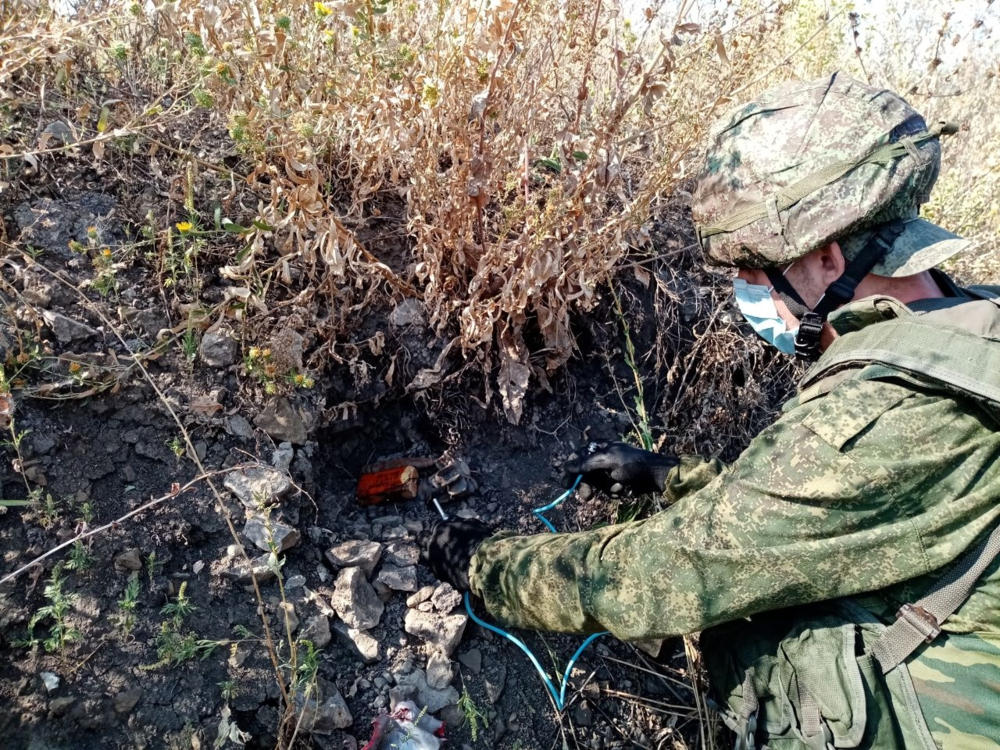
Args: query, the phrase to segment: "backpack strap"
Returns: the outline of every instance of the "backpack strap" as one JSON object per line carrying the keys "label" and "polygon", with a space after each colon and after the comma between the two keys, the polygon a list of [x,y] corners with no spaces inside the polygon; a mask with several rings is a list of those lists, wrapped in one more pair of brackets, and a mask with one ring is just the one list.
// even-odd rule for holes
{"label": "backpack strap", "polygon": [[883,673],[887,673],[903,662],[924,643],[931,643],[941,632],[941,624],[957,610],[971,594],[978,581],[988,567],[1000,554],[1000,525],[974,549],[968,553],[922,598],[914,604],[904,604],[897,614],[897,618],[872,646],[872,652],[882,668]]}
{"label": "backpack strap", "polygon": [[[970,396],[1000,406],[1000,344],[952,326],[922,322],[919,317],[907,317],[870,325],[836,339],[818,363],[805,375],[803,388],[841,370],[862,367],[886,378],[900,372],[916,377],[922,382],[939,383]],[[888,673],[904,661],[923,644],[933,641],[941,632],[941,626],[969,597],[985,570],[1000,554],[1000,529],[998,525],[982,542],[969,552],[918,601],[901,607],[894,622],[873,645],[872,652],[884,673]],[[972,288],[972,295],[1000,305],[1000,296],[995,288]]]}
{"label": "backpack strap", "polygon": [[801,390],[840,370],[876,364],[917,376],[922,380],[940,383],[971,396],[1000,405],[1000,345],[956,327],[923,322],[915,316],[870,325],[837,338],[816,365],[807,372],[800,385]]}

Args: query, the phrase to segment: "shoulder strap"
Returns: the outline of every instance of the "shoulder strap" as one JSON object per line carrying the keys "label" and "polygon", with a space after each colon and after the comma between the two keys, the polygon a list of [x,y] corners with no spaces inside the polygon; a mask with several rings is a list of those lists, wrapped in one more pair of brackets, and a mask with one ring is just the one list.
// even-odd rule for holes
{"label": "shoulder strap", "polygon": [[914,604],[904,604],[897,614],[897,618],[872,646],[872,652],[881,666],[883,673],[887,673],[904,661],[925,642],[930,644],[940,633],[942,623],[955,612],[968,597],[987,568],[1000,554],[1000,525],[974,549],[965,555],[924,597]]}
{"label": "shoulder strap", "polygon": [[837,338],[813,368],[807,372],[800,385],[801,391],[840,369],[877,364],[918,376],[925,380],[935,381],[968,394],[1000,405],[1000,345],[955,327],[922,322],[916,317],[877,323]]}
{"label": "shoulder strap", "polygon": [[[922,381],[936,382],[978,398],[1000,405],[1000,344],[955,327],[925,322],[915,317],[877,323],[844,335],[836,340],[804,378],[802,388],[806,387],[839,370],[863,366],[869,370],[872,365],[885,367],[885,377],[897,371],[916,376]],[[968,598],[987,567],[1000,555],[1000,525],[975,548],[969,552],[922,598],[914,604],[906,604],[898,611],[896,620],[873,645],[872,650],[884,673],[892,671],[924,643],[932,642],[941,632],[941,625]],[[971,290],[975,296],[1000,304],[999,296],[988,288]]]}

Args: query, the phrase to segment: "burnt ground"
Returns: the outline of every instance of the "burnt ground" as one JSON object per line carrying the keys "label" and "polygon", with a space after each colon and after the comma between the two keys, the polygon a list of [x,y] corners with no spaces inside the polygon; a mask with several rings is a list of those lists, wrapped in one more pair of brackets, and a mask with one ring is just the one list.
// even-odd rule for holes
{"label": "burnt ground", "polygon": [[[1,577],[86,532],[110,523],[199,476],[198,461],[212,477],[217,494],[205,480],[52,555],[0,587],[0,727],[5,747],[42,749],[103,748],[275,747],[282,722],[282,695],[265,639],[258,601],[237,544],[259,557],[243,526],[270,504],[269,524],[298,532],[277,579],[261,571],[260,590],[279,665],[290,661],[283,596],[299,624],[296,636],[321,644],[316,675],[325,704],[296,735],[300,747],[349,748],[366,744],[372,719],[402,697],[442,702],[449,747],[532,748],[699,747],[707,728],[692,686],[700,680],[681,641],[666,643],[658,658],[607,637],[583,654],[572,676],[568,708],[559,716],[530,664],[516,648],[470,622],[450,658],[451,680],[438,689],[407,690],[428,675],[433,645],[404,629],[409,593],[378,584],[386,553],[368,576],[385,608],[363,639],[348,631],[334,602],[340,571],[326,551],[351,539],[405,547],[438,516],[419,500],[364,509],[353,500],[356,478],[366,462],[395,456],[438,455],[446,449],[468,461],[480,489],[448,510],[530,534],[543,531],[529,511],[561,493],[557,463],[590,440],[627,438],[633,430],[635,384],[626,360],[622,323],[609,299],[575,324],[581,354],[530,396],[520,426],[506,423],[493,402],[483,409],[481,381],[460,374],[422,392],[400,387],[437,362],[445,342],[427,327],[419,304],[377,295],[334,349],[300,323],[311,310],[280,304],[254,322],[225,318],[220,326],[177,327],[181,311],[223,299],[226,285],[206,259],[187,294],[164,293],[162,256],[142,250],[141,222],[120,193],[35,187],[0,206],[6,226],[1,349],[13,398],[13,428],[3,454],[0,497],[35,501],[0,514]],[[718,283],[698,269],[679,209],[658,225],[649,265],[625,266],[616,283],[636,350],[652,432],[665,451],[692,451],[732,458],[771,415],[790,375],[754,342],[744,344],[717,293]],[[550,516],[559,528],[575,531],[645,511],[597,496],[583,503],[575,498]],[[559,671],[581,640],[577,637],[522,634],[545,665]],[[282,491],[241,499],[225,485],[246,472],[284,477]],[[114,249],[116,289],[95,292],[95,258],[105,245]],[[254,370],[252,350],[282,363],[274,377]],[[413,589],[436,583],[417,565]],[[289,374],[306,372],[316,381],[296,388]],[[436,623],[449,614],[412,602]],[[68,239],[84,243],[84,254],[65,250]],[[453,373],[462,367],[455,355],[443,360]],[[354,355],[328,359],[330,350]]]}

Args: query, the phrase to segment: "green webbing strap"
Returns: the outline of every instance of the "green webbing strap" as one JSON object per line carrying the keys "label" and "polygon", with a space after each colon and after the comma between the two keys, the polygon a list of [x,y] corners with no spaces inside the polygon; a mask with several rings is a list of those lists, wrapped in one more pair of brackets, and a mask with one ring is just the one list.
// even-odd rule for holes
{"label": "green webbing strap", "polygon": [[752,205],[733,214],[721,221],[700,230],[701,239],[724,233],[733,232],[772,214],[776,206],[778,212],[786,211],[805,197],[838,180],[861,165],[877,163],[885,167],[893,160],[906,155],[912,147],[932,139],[958,132],[958,126],[941,120],[924,132],[902,138],[894,143],[887,143],[874,148],[859,159],[851,158],[835,162],[774,193],[769,199]]}
{"label": "green webbing strap", "polygon": [[[917,318],[906,318],[874,324],[836,339],[818,363],[805,375],[803,386],[816,382],[826,375],[845,367],[867,365],[860,375],[891,377],[895,371],[914,376],[923,381],[935,381],[975,397],[1000,405],[1000,343],[990,341],[957,328],[923,323]],[[941,626],[969,597],[986,569],[1000,554],[1000,526],[996,526],[980,544],[960,558],[923,598],[912,604],[903,604],[897,618],[870,648],[884,674],[891,672],[923,644],[933,641],[941,632]]]}
{"label": "green webbing strap", "polygon": [[834,371],[847,367],[877,364],[942,383],[973,396],[1000,404],[1000,345],[955,327],[921,323],[917,317],[877,323],[837,338],[826,351],[821,359],[805,376],[800,386],[803,390]]}

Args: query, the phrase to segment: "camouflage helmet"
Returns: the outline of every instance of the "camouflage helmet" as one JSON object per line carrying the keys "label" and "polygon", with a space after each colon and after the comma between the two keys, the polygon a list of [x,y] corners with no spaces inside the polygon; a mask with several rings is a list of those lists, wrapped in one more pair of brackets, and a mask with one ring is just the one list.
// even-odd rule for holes
{"label": "camouflage helmet", "polygon": [[863,246],[872,229],[893,220],[902,219],[905,229],[872,273],[889,276],[907,275],[931,268],[969,245],[966,241],[916,216],[920,204],[926,202],[940,170],[940,136],[958,130],[943,122],[928,128],[922,116],[899,96],[836,73],[814,81],[785,83],[722,118],[713,129],[703,170],[698,177],[693,203],[693,216],[707,260],[716,264],[750,268],[782,266],[838,239],[848,260]]}

